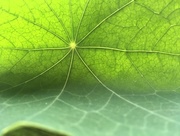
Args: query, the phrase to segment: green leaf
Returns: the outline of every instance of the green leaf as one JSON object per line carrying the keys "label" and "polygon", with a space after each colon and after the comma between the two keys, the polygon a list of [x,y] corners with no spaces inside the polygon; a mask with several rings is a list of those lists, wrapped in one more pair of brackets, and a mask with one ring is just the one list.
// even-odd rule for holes
{"label": "green leaf", "polygon": [[[0,2],[0,123],[1,121],[0,129],[5,134],[17,134],[8,127],[15,123],[23,121],[39,124],[34,126],[32,124],[26,135],[30,131],[40,130],[34,135],[41,135],[39,131],[52,132],[50,135],[56,135],[54,132],[69,134],[75,136],[115,136],[119,135],[134,136],[157,136],[161,135],[166,136],[180,136],[180,130],[180,54],[180,0],[149,1],[139,0],[71,0],[67,1],[63,0],[40,0],[36,1],[28,0],[9,0]],[[22,132],[26,132],[26,127],[22,127],[17,124],[15,128],[21,128]]]}
{"label": "green leaf", "polygon": [[3,136],[23,136],[27,135],[34,136],[67,136],[66,134],[62,134],[62,133],[50,130],[47,128],[39,126],[38,124],[26,122],[19,122],[13,125],[9,128],[5,129],[3,133]]}

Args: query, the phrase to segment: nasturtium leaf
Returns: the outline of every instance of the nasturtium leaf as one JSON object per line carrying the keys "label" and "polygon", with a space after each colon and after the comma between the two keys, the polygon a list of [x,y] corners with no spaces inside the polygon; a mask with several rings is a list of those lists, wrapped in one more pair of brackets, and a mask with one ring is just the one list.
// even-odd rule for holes
{"label": "nasturtium leaf", "polygon": [[[0,123],[0,131],[7,130],[14,123],[23,121],[39,124],[31,131],[40,130],[42,124],[48,130],[66,133],[75,136],[83,135],[84,136],[117,136],[121,135],[132,136],[148,136],[152,135],[157,136],[161,135],[166,136],[180,136],[180,64],[180,0],[149,1],[139,0],[38,0],[8,0],[0,2]],[[16,127],[22,129],[22,132],[26,132],[26,127],[22,127],[17,124]],[[10,134],[16,133],[11,131]]]}
{"label": "nasturtium leaf", "polygon": [[26,122],[19,122],[15,124],[14,124],[8,128],[4,129],[3,132],[3,136],[23,136],[27,135],[34,136],[67,136],[67,134],[63,134],[60,132],[58,132],[50,130],[47,128],[40,126],[37,124]]}

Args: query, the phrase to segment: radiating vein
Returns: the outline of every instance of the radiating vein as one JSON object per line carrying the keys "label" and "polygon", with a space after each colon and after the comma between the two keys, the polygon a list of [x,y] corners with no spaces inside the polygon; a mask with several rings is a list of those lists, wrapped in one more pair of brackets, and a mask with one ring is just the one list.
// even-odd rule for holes
{"label": "radiating vein", "polygon": [[180,125],[180,122],[177,121],[169,118],[160,114],[150,110],[146,108],[131,101],[125,98],[114,91],[104,84],[96,75],[90,68],[86,63],[77,50],[75,50],[79,58],[83,64],[92,75],[102,86],[118,97],[128,103],[144,111],[145,111],[150,114],[160,118],[166,120],[170,122],[172,122],[176,124]]}
{"label": "radiating vein", "polygon": [[167,52],[152,50],[129,50],[116,48],[106,47],[101,46],[101,47],[92,46],[88,46],[82,47],[78,46],[77,48],[82,49],[94,49],[107,50],[116,51],[128,53],[143,53],[156,54],[160,54],[172,56],[178,56],[179,58],[180,54],[180,53],[175,53]]}
{"label": "radiating vein", "polygon": [[30,48],[6,48],[2,47],[0,50],[11,50],[24,51],[29,52],[40,51],[44,51],[57,50],[66,50],[71,48],[69,47],[55,48],[56,47],[48,48],[34,48],[36,49]]}
{"label": "radiating vein", "polygon": [[72,33],[72,41],[74,41],[74,24],[73,20],[74,20],[72,9],[73,4],[72,6],[72,0],[69,0],[69,10],[71,17],[71,25],[72,29],[71,27]]}
{"label": "radiating vein", "polygon": [[71,52],[72,52],[71,57],[71,58],[68,71],[67,74],[65,82],[63,86],[63,87],[60,92],[50,104],[46,106],[46,107],[35,114],[31,115],[33,116],[28,117],[28,119],[32,119],[32,118],[37,116],[38,115],[39,115],[49,109],[55,102],[59,100],[60,97],[64,91],[65,88],[68,82],[71,72],[74,58],[74,50],[70,50],[70,52],[68,54]]}
{"label": "radiating vein", "polygon": [[47,28],[41,24],[36,23],[30,20],[29,19],[22,16],[18,15],[14,13],[12,13],[4,9],[0,8],[1,10],[7,13],[16,17],[19,17],[25,21],[32,24],[33,25],[38,27],[46,31],[56,37],[60,40],[62,41],[67,45],[70,43],[68,42],[62,37],[58,35],[54,32]]}
{"label": "radiating vein", "polygon": [[71,40],[70,36],[63,22],[58,16],[56,12],[54,10],[50,5],[51,4],[48,4],[46,0],[45,1],[45,2],[48,7],[52,12],[57,19],[60,23],[64,30],[70,42]]}
{"label": "radiating vein", "polygon": [[15,88],[28,83],[36,79],[49,71],[56,66],[61,62],[70,54],[71,50],[68,51],[70,52],[68,52],[59,60],[51,66],[44,71],[39,74],[36,76],[34,76],[34,77],[19,84],[14,86],[0,91],[1,92],[2,92]]}
{"label": "radiating vein", "polygon": [[91,0],[87,0],[86,4],[81,17],[78,27],[76,32],[75,41],[77,41],[78,36],[80,27],[81,25],[86,11],[89,3],[90,1]]}
{"label": "radiating vein", "polygon": [[133,0],[132,0],[123,6],[119,8],[105,18],[101,21],[91,30],[79,41],[77,42],[77,46],[79,44],[84,40],[92,33],[101,25],[108,19],[110,18],[117,13],[129,5],[133,2],[135,1]]}

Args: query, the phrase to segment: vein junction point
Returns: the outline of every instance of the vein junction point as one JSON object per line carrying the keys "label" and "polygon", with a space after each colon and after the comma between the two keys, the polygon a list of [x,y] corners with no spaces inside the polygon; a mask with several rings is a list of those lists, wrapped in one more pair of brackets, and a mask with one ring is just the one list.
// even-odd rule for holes
{"label": "vein junction point", "polygon": [[77,45],[76,44],[74,41],[72,42],[70,42],[70,47],[71,49],[75,49]]}

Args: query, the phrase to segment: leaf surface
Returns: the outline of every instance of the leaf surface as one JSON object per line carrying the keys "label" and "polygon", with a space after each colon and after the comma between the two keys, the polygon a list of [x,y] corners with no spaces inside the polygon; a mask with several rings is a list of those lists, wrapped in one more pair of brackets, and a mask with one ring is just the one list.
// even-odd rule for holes
{"label": "leaf surface", "polygon": [[114,136],[118,135],[145,136],[153,135],[176,136],[180,135],[180,93],[180,17],[180,2],[176,0],[153,1],[133,0],[110,1],[106,0],[86,0],[53,1],[47,0],[29,1],[19,0],[18,2],[14,0],[9,0],[0,2],[0,94],[0,131],[17,122],[22,121],[32,122],[46,127],[50,129],[76,136],[82,135],[85,136],[93,135]]}

